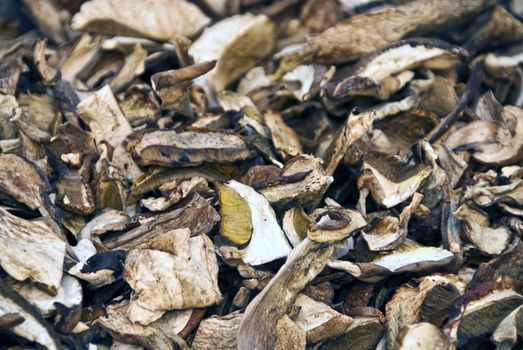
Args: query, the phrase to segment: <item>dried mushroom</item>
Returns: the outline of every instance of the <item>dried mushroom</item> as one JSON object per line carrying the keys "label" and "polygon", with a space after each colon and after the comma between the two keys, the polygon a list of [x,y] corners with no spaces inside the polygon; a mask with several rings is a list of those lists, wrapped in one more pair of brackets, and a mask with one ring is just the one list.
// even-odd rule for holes
{"label": "dried mushroom", "polygon": [[523,110],[523,8],[520,0],[156,0],[3,0],[0,6],[0,348],[148,350],[153,349],[363,350],[404,349],[523,349]]}

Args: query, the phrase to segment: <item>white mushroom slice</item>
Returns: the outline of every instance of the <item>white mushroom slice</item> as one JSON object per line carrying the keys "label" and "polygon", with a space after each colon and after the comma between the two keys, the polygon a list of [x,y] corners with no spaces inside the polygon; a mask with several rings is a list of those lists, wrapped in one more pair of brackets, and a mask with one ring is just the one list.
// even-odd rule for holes
{"label": "white mushroom slice", "polygon": [[489,255],[497,255],[502,253],[508,246],[512,237],[510,230],[506,227],[502,226],[495,228],[491,227],[489,216],[484,212],[479,209],[475,209],[467,204],[463,204],[452,214],[457,218],[462,221],[462,231],[466,239],[470,242],[483,253]]}
{"label": "white mushroom slice", "polygon": [[503,109],[503,115],[506,126],[500,122],[484,121],[474,121],[459,129],[452,133],[448,138],[445,143],[450,149],[471,150],[473,158],[482,163],[489,165],[508,165],[513,164],[519,161],[523,158],[523,109],[513,106],[506,105]]}
{"label": "white mushroom slice", "polygon": [[54,303],[58,302],[69,308],[75,306],[82,304],[82,289],[80,284],[77,279],[71,276],[64,275],[62,279],[61,284],[57,291],[56,295],[52,296],[35,287],[34,285],[27,283],[22,283],[18,282],[12,283],[12,288],[26,299],[40,311],[44,317],[49,317],[56,309]]}
{"label": "white mushroom slice", "polygon": [[0,207],[0,258],[0,266],[12,277],[17,280],[22,281],[28,279],[45,287],[51,294],[55,295],[60,285],[63,273],[62,269],[65,255],[66,244],[51,227],[42,221],[29,221],[14,216]]}
{"label": "white mushroom slice", "polygon": [[419,164],[412,166],[407,166],[403,164],[395,157],[384,154],[372,153],[363,164],[362,169],[362,173],[358,180],[358,187],[361,188],[365,187],[369,189],[372,196],[379,204],[387,208],[390,208],[404,201],[412,196],[417,191],[423,180],[429,176],[432,170],[430,166]]}
{"label": "white mushroom slice", "polygon": [[127,179],[133,180],[142,174],[142,173],[122,144],[122,143],[132,131],[130,124],[122,112],[115,97],[110,87],[107,85],[95,93],[78,104],[77,109],[78,114],[83,121],[88,124],[94,135],[96,143],[108,142],[114,148],[114,152],[112,158],[112,162]]}
{"label": "white mushroom slice", "polygon": [[262,58],[271,52],[275,41],[275,26],[266,15],[255,15],[247,13],[227,18],[206,29],[202,35],[190,46],[188,52],[194,59],[196,63],[207,61],[218,60],[216,66],[213,70],[201,77],[196,79],[195,82],[204,86],[210,91],[214,90],[218,91],[222,90],[228,85],[250,69]]}
{"label": "white mushroom slice", "polygon": [[447,350],[451,349],[451,341],[439,328],[428,322],[424,322],[408,326],[402,330],[395,342],[394,349],[401,350]]}
{"label": "white mushroom slice", "polygon": [[287,238],[291,243],[294,248],[307,236],[307,232],[310,224],[308,217],[301,207],[294,207],[289,210],[285,212],[282,222],[282,227],[285,233]]}
{"label": "white mushroom slice", "polygon": [[523,334],[523,306],[520,306],[515,309],[507,316],[503,320],[497,327],[493,334],[491,338],[494,343],[498,346],[498,349],[508,349],[513,347],[517,342],[519,336],[520,338]]}
{"label": "white mushroom slice", "polygon": [[30,342],[35,342],[45,347],[49,350],[58,350],[62,348],[53,329],[41,315],[27,302],[19,295],[0,282],[0,317],[9,314],[15,314],[19,315],[23,318],[23,322],[11,328],[13,333],[28,340]]}
{"label": "white mushroom slice", "polygon": [[83,4],[80,10],[72,19],[72,26],[73,30],[90,31],[118,35],[139,36],[161,41],[167,41],[177,36],[190,36],[194,34],[211,21],[196,5],[184,0],[136,0],[130,4],[121,0],[92,0]]}
{"label": "white mushroom slice", "polygon": [[134,291],[129,308],[127,312],[131,321],[146,325],[160,318],[165,311],[177,309],[200,308],[216,304],[221,300],[221,294],[217,284],[218,265],[212,242],[207,236],[201,235],[190,238],[190,229],[180,229],[169,231],[154,238],[142,245],[129,251],[125,264],[124,277]]}
{"label": "white mushroom slice", "polygon": [[259,88],[264,87],[271,85],[271,82],[267,76],[263,67],[257,66],[248,71],[242,79],[241,79],[237,89],[237,92],[242,95],[246,95],[251,92]]}
{"label": "white mushroom slice", "polygon": [[335,337],[344,333],[347,331],[353,321],[351,317],[339,313],[325,304],[316,301],[302,294],[299,294],[294,305],[300,309],[295,321],[297,325],[306,332],[307,343],[316,343]]}
{"label": "white mushroom slice", "polygon": [[[250,217],[250,227],[252,231],[249,244],[242,252],[242,259],[244,263],[251,265],[259,265],[281,258],[285,257],[291,252],[291,247],[286,239],[285,235],[278,223],[274,211],[265,197],[257,192],[249,186],[240,183],[233,180],[223,185],[237,193],[245,203],[250,212],[241,214]],[[230,223],[226,222],[222,222],[222,232],[227,237],[226,231],[223,231],[224,227],[233,223],[235,219]],[[245,230],[250,229],[246,225]],[[222,219],[227,220],[227,216]]]}

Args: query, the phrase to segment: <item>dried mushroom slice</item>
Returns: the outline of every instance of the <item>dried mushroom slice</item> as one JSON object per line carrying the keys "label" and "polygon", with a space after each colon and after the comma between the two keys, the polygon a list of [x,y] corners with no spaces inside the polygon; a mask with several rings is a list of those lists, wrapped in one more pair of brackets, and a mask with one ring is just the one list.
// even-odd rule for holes
{"label": "dried mushroom slice", "polygon": [[386,208],[390,208],[400,203],[413,196],[418,189],[424,179],[428,177],[432,170],[430,166],[419,163],[412,166],[401,162],[396,157],[380,153],[371,153],[362,165],[362,173],[358,179],[358,188],[367,188],[376,202]]}
{"label": "dried mushroom slice", "polygon": [[0,156],[0,187],[1,191],[7,193],[18,201],[28,206],[30,209],[35,210],[47,205],[48,199],[46,199],[47,194],[50,190],[50,185],[46,177],[38,166],[26,158],[16,154],[6,154],[2,153]]}
{"label": "dried mushroom slice", "polygon": [[399,288],[390,299],[386,305],[385,310],[387,322],[387,340],[390,348],[401,338],[400,334],[404,328],[423,321],[431,323],[438,327],[440,327],[460,294],[464,292],[465,287],[465,283],[459,279],[456,275],[436,275],[427,276],[411,282]]}
{"label": "dried mushroom slice", "polygon": [[286,163],[281,172],[281,181],[274,181],[270,180],[256,186],[259,190],[272,204],[276,204],[282,206],[287,206],[293,203],[301,205],[305,207],[311,204],[317,200],[319,196],[323,195],[329,185],[333,180],[332,176],[325,175],[321,160],[309,155],[301,155],[291,159]]}
{"label": "dried mushroom slice", "polygon": [[[200,192],[198,193],[209,191],[208,184],[204,178],[200,177],[195,177],[188,180],[174,181],[170,183],[166,183],[160,187],[160,188],[165,196],[156,198],[152,197],[143,199],[140,201],[141,205],[151,211],[163,211],[195,192]],[[169,185],[167,190],[162,190],[165,185]]]}
{"label": "dried mushroom slice", "polygon": [[301,207],[294,207],[285,212],[282,221],[282,227],[288,240],[289,240],[292,246],[295,247],[305,238],[307,237],[307,233],[311,222],[308,216]]}
{"label": "dried mushroom slice", "polygon": [[439,350],[447,350],[452,349],[452,343],[448,336],[444,334],[441,330],[432,324],[424,322],[411,325],[409,325],[402,329],[395,342],[394,349],[403,350],[422,350],[426,349]]}
{"label": "dried mushroom slice", "polygon": [[516,345],[518,340],[523,334],[523,306],[520,305],[501,321],[491,336],[491,340],[496,344],[498,348],[502,349],[506,349],[511,348]]}
{"label": "dried mushroom slice", "polygon": [[124,249],[131,249],[154,238],[168,231],[181,228],[189,228],[193,236],[208,233],[220,219],[220,217],[214,208],[201,196],[196,193],[191,196],[185,204],[179,208],[163,213],[143,218],[140,222],[140,226],[123,233],[118,234],[102,239],[102,245],[107,249],[121,248]]}
{"label": "dried mushroom slice", "polygon": [[368,232],[362,231],[362,237],[367,244],[369,250],[374,251],[388,250],[393,249],[402,244],[407,236],[408,230],[408,224],[411,217],[423,198],[423,194],[415,193],[410,204],[403,208],[398,218],[391,216],[377,219],[372,225]]}
{"label": "dried mushroom slice", "polygon": [[313,279],[323,270],[334,251],[334,247],[327,244],[316,243],[305,238],[289,255],[285,263],[278,272],[247,307],[241,321],[237,336],[239,350],[256,348],[263,349],[272,349],[276,341],[276,322],[281,319],[291,305],[296,295]]}
{"label": "dried mushroom slice", "polygon": [[48,294],[40,289],[36,288],[33,284],[25,282],[7,281],[3,280],[11,288],[23,297],[30,303],[37,308],[44,317],[50,317],[56,310],[56,302],[70,308],[76,306],[81,305],[83,298],[81,285],[77,279],[71,276],[64,275],[57,291],[56,295],[52,296]]}
{"label": "dried mushroom slice", "polygon": [[34,342],[43,346],[50,350],[57,350],[62,348],[58,336],[52,327],[39,313],[34,307],[27,302],[24,298],[2,283],[0,283],[0,319],[6,316],[16,314],[21,318],[22,322],[13,322],[11,326],[6,325],[12,333],[25,339],[30,342]]}
{"label": "dried mushroom slice", "polygon": [[495,228],[490,226],[490,217],[483,211],[464,203],[452,214],[462,222],[462,232],[465,238],[484,254],[491,255],[497,255],[502,253],[508,246],[512,237],[512,234],[508,228],[504,226],[500,226]]}
{"label": "dried mushroom slice", "polygon": [[142,74],[145,70],[145,61],[147,54],[147,52],[140,44],[136,44],[133,49],[126,57],[122,67],[119,71],[117,75],[112,79],[109,85],[114,92],[119,92],[123,90],[131,84],[134,79]]}
{"label": "dried mushroom slice", "polygon": [[328,266],[332,268],[345,271],[360,280],[368,282],[376,282],[381,280],[387,276],[407,272],[426,272],[449,269],[461,262],[460,256],[456,255],[442,248],[423,246],[407,238],[403,244],[393,250],[380,252],[369,262],[354,262],[338,260],[329,262]]}
{"label": "dried mushroom slice", "polygon": [[126,256],[126,252],[122,250],[113,250],[105,252],[101,252],[97,253],[95,247],[86,243],[85,240],[80,242],[74,249],[80,261],[69,269],[68,273],[82,280],[86,281],[91,289],[96,289],[111,284],[116,281],[117,277],[121,274]]}
{"label": "dried mushroom slice", "polygon": [[152,130],[143,132],[137,132],[131,135],[127,142],[127,149],[133,156],[136,161],[139,165],[178,166],[194,166],[199,165],[205,162],[210,163],[231,163],[237,161],[244,160],[250,157],[251,153],[244,140],[239,136],[231,132],[219,131],[209,131],[199,130],[179,132],[172,130]]}
{"label": "dried mushroom slice", "polygon": [[236,336],[243,314],[238,311],[224,316],[214,315],[205,319],[200,323],[192,344],[192,349],[197,350],[212,350],[216,349],[233,350],[237,349],[237,343]]}
{"label": "dried mushroom slice", "polygon": [[443,41],[434,39],[408,39],[393,44],[378,51],[363,61],[356,70],[356,74],[338,83],[334,91],[334,97],[339,98],[350,96],[373,96],[385,101],[394,93],[403,87],[415,75],[410,70],[422,67],[441,69],[451,69],[459,63],[459,57],[466,57],[466,51],[456,46],[451,45]]}
{"label": "dried mushroom slice", "polygon": [[237,244],[249,243],[245,249],[241,251],[242,261],[250,265],[260,265],[287,256],[291,250],[284,233],[279,225],[274,212],[266,198],[250,187],[233,180],[217,187],[219,192],[221,220],[221,234],[226,238]]}
{"label": "dried mushroom slice", "polygon": [[83,4],[79,12],[73,17],[71,25],[74,30],[89,31],[117,35],[138,36],[160,41],[168,41],[177,36],[191,36],[209,23],[209,19],[196,5],[184,0],[162,0],[158,1],[142,0],[134,1],[132,7],[120,0],[92,0]]}
{"label": "dried mushroom slice", "polygon": [[446,146],[454,150],[471,150],[473,158],[482,163],[490,165],[505,165],[514,164],[523,158],[523,109],[516,107],[507,105],[503,109],[504,124],[498,122],[488,121],[474,121],[459,129],[452,133],[445,142]]}
{"label": "dried mushroom slice", "polygon": [[155,96],[152,88],[145,84],[135,84],[126,90],[124,97],[119,103],[121,109],[123,113],[128,120],[132,127],[136,127],[157,120],[160,116],[160,106]]}
{"label": "dried mushroom slice", "polygon": [[376,349],[384,332],[383,322],[377,317],[368,317],[361,316],[357,317],[353,317],[352,322],[346,332],[339,336],[325,341],[319,345],[319,349],[324,350],[337,350],[357,348],[364,350],[371,350]]}
{"label": "dried mushroom slice", "polygon": [[194,59],[197,64],[206,61],[218,60],[215,69],[195,81],[197,83],[205,86],[212,90],[220,91],[254,66],[264,57],[271,52],[275,43],[275,26],[269,18],[264,15],[255,15],[246,13],[224,19],[208,28],[202,34],[190,47],[188,52]]}
{"label": "dried mushroom slice", "polygon": [[446,332],[452,339],[457,341],[457,345],[460,347],[478,338],[489,336],[498,326],[503,320],[507,316],[515,309],[523,303],[523,297],[511,288],[507,288],[494,282],[488,282],[483,284],[477,285],[474,289],[470,290],[457,300],[455,305],[455,309],[445,327]]}
{"label": "dried mushroom slice", "polygon": [[351,317],[341,314],[325,304],[316,301],[300,293],[297,297],[294,305],[300,309],[295,319],[296,325],[305,331],[307,343],[312,344],[318,343],[331,338],[341,335],[347,331],[353,321]]}
{"label": "dried mushroom slice", "polygon": [[275,349],[278,350],[285,350],[283,349],[296,350],[305,349],[306,345],[306,335],[304,331],[299,327],[298,327],[294,321],[290,319],[288,315],[284,315],[277,323],[276,328],[276,336]]}
{"label": "dried mushroom slice", "polygon": [[96,143],[99,144],[105,141],[114,148],[112,159],[113,163],[127,179],[132,180],[141,175],[141,171],[134,162],[130,155],[125,149],[122,143],[132,131],[131,126],[123,114],[109,86],[106,86],[101,89],[82,101],[77,107],[77,112],[79,116],[89,127],[93,133]]}
{"label": "dried mushroom slice", "polygon": [[269,109],[263,116],[265,124],[270,131],[272,141],[278,153],[283,160],[286,160],[304,153],[298,137],[294,130],[285,124],[284,120],[278,112]]}
{"label": "dried mushroom slice", "polygon": [[17,217],[0,208],[0,249],[2,253],[0,257],[0,265],[10,276],[19,281],[30,280],[42,287],[52,295],[56,295],[61,282],[63,271],[62,271],[66,248],[66,242],[48,225],[42,221],[29,221]]}
{"label": "dried mushroom slice", "polygon": [[160,318],[166,311],[176,309],[201,308],[216,304],[223,298],[217,285],[218,271],[218,265],[212,242],[207,236],[201,235],[190,238],[190,229],[178,229],[161,234],[129,252],[126,260],[124,277],[134,291],[127,312],[131,321],[146,325]]}
{"label": "dried mushroom slice", "polygon": [[363,227],[367,224],[364,218],[358,211],[332,206],[326,206],[326,207],[314,210],[309,217],[310,224],[307,233],[307,237],[312,241],[323,243],[333,243],[347,238],[355,231]]}

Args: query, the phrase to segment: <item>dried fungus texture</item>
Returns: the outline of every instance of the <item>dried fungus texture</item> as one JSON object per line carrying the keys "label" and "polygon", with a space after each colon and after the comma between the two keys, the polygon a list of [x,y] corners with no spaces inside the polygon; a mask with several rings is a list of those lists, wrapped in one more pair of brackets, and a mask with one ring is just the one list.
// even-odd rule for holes
{"label": "dried fungus texture", "polygon": [[340,349],[385,350],[522,349],[523,345],[523,12],[522,0],[2,0],[0,7],[0,349],[219,350],[327,350]]}

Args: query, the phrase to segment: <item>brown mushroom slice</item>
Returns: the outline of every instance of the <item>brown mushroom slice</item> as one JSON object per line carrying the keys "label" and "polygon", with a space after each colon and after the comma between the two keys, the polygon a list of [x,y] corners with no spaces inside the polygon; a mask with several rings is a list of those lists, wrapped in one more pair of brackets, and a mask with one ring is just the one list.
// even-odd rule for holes
{"label": "brown mushroom slice", "polygon": [[405,272],[417,272],[441,270],[451,267],[461,261],[460,257],[442,248],[423,246],[407,238],[399,247],[389,251],[383,251],[376,255],[372,261],[368,262],[354,262],[338,260],[329,262],[328,266],[334,269],[345,271],[359,280],[367,282],[377,282],[389,275],[399,274]]}
{"label": "brown mushroom slice", "polygon": [[222,218],[221,225],[221,234],[233,242],[240,244],[249,242],[248,246],[242,250],[242,259],[244,263],[251,265],[260,265],[286,256],[290,253],[291,249],[283,231],[279,225],[274,212],[266,198],[250,187],[233,180],[223,185],[218,185],[220,200],[220,210]]}
{"label": "brown mushroom slice", "polygon": [[146,326],[131,321],[127,316],[127,312],[129,305],[129,301],[124,301],[118,304],[108,305],[105,315],[97,319],[95,323],[99,325],[110,334],[113,338],[123,342],[141,345],[148,349],[159,349],[174,350],[173,341],[179,345],[185,345],[182,339],[176,333],[184,327],[184,320],[187,320],[187,311],[178,312],[174,311],[166,314],[161,319]]}
{"label": "brown mushroom slice", "polygon": [[58,109],[53,98],[48,95],[39,95],[28,93],[28,94],[19,94],[17,101],[22,110],[29,118],[35,126],[44,131],[54,132],[61,119]]}
{"label": "brown mushroom slice", "polygon": [[523,335],[523,305],[521,305],[515,309],[501,321],[492,335],[491,340],[497,345],[498,349],[509,349],[516,345],[518,338]]}
{"label": "brown mushroom slice", "polygon": [[201,308],[216,304],[223,298],[217,285],[218,271],[218,265],[212,242],[207,236],[201,235],[190,238],[190,229],[180,229],[169,231],[153,238],[146,243],[129,251],[125,264],[125,270],[124,277],[134,291],[127,313],[131,321],[146,325],[161,317],[165,311],[176,309]]}
{"label": "brown mushroom slice", "polygon": [[192,80],[212,70],[216,65],[216,60],[203,62],[177,69],[156,73],[151,76],[151,85],[162,101],[162,109],[167,109],[172,108],[186,96],[192,84]]}
{"label": "brown mushroom slice", "polygon": [[[152,197],[143,199],[140,201],[141,205],[151,211],[163,211],[177,203],[184,198],[195,192],[204,192],[209,190],[207,181],[201,177],[195,177],[188,180],[175,181],[170,185],[173,186],[165,196],[156,198]],[[165,185],[170,183],[166,183]]]}
{"label": "brown mushroom slice", "polygon": [[53,68],[48,65],[45,56],[46,44],[46,40],[38,40],[35,44],[33,54],[34,62],[38,72],[42,78],[44,85],[50,86],[54,83],[57,73],[56,69]]}
{"label": "brown mushroom slice", "polygon": [[288,315],[284,315],[277,323],[276,328],[276,335],[275,350],[300,350],[306,348],[306,335],[304,330],[297,326],[297,325]]}
{"label": "brown mushroom slice", "polygon": [[128,120],[131,126],[135,127],[154,121],[159,118],[161,113],[159,104],[152,89],[147,84],[135,84],[126,90],[124,97],[119,103],[121,109],[123,113]]}
{"label": "brown mushroom slice", "polygon": [[[465,287],[465,283],[459,279],[456,275],[443,275],[435,274],[412,281],[396,290],[394,294],[387,303],[385,310],[387,322],[387,339],[389,348],[393,347],[404,327],[410,326],[422,321],[429,322],[437,326],[441,326],[459,295],[464,292]],[[448,293],[443,293],[443,291],[448,291]],[[432,315],[427,313],[432,311]]]}
{"label": "brown mushroom slice", "polygon": [[243,316],[237,335],[238,349],[251,349],[255,347],[261,349],[272,349],[276,341],[276,323],[286,312],[291,305],[296,295],[317,275],[322,271],[334,250],[332,246],[313,242],[306,238],[289,254],[286,262],[268,284],[247,307]]}
{"label": "brown mushroom slice", "polygon": [[15,114],[15,109],[19,106],[15,97],[16,96],[0,94],[0,136],[4,139],[12,139],[18,136],[18,130],[14,123],[10,120]]}
{"label": "brown mushroom slice", "polygon": [[264,120],[265,124],[270,131],[272,141],[278,153],[283,160],[287,160],[295,156],[302,154],[303,150],[296,132],[285,123],[280,113],[270,110],[264,113]]}
{"label": "brown mushroom slice", "polygon": [[505,165],[512,164],[522,159],[523,155],[523,109],[513,106],[504,106],[503,111],[504,119],[508,128],[497,122],[479,121],[474,121],[452,133],[446,141],[446,145],[451,149],[472,150],[472,155],[475,160],[488,165]]}
{"label": "brown mushroom slice", "polygon": [[332,243],[343,240],[350,236],[351,233],[363,227],[367,224],[364,218],[358,211],[332,206],[325,206],[327,207],[316,209],[309,217],[310,224],[307,232],[307,236],[310,240],[321,243]]}
{"label": "brown mushroom slice", "polygon": [[485,0],[477,1],[467,0],[457,3],[451,0],[439,1],[432,1],[416,0],[394,7],[383,7],[375,11],[371,11],[351,17],[333,27],[327,29],[318,35],[308,37],[308,45],[298,55],[300,61],[313,56],[317,61],[333,63],[340,63],[350,61],[360,56],[397,41],[415,32],[425,31],[436,31],[443,27],[447,29],[449,24],[453,25],[466,20],[475,14],[494,4],[493,0]]}
{"label": "brown mushroom slice", "polygon": [[394,349],[401,350],[422,350],[426,349],[437,350],[448,350],[452,349],[451,340],[437,327],[432,324],[425,322],[410,325],[402,329],[397,338],[394,345]]}
{"label": "brown mushroom slice", "polygon": [[264,15],[255,15],[246,13],[226,18],[206,29],[203,33],[190,47],[188,51],[196,63],[207,61],[218,60],[214,70],[199,78],[195,82],[213,90],[220,91],[254,66],[264,57],[271,52],[275,43],[275,27],[269,18]]}
{"label": "brown mushroom slice", "polygon": [[54,44],[61,44],[65,42],[68,36],[64,28],[65,21],[68,16],[65,16],[60,13],[60,9],[54,1],[48,0],[41,1],[33,0],[24,0],[24,3],[31,17],[35,23],[40,33],[51,40]]}
{"label": "brown mushroom slice", "polygon": [[339,336],[332,339],[329,339],[319,344],[319,349],[324,350],[337,350],[357,348],[363,350],[371,350],[376,349],[379,342],[384,332],[383,322],[377,317],[372,317],[358,316],[352,318],[352,322],[347,331]]}
{"label": "brown mushroom slice", "polygon": [[432,74],[429,70],[429,78],[425,80],[412,80],[409,85],[419,96],[419,107],[424,110],[432,112],[439,117],[444,117],[451,113],[456,107],[458,102],[458,98],[452,81],[439,75]]}
{"label": "brown mushroom slice", "polygon": [[76,85],[82,85],[82,83],[77,80],[77,76],[85,70],[95,59],[99,58],[100,50],[101,38],[94,38],[88,34],[83,34],[77,42],[74,47],[60,67],[60,80],[63,80],[75,87],[79,87]]}
{"label": "brown mushroom slice", "polygon": [[371,251],[377,251],[394,249],[402,243],[406,237],[408,232],[408,224],[412,215],[420,203],[423,198],[423,194],[415,193],[410,204],[403,208],[398,218],[391,216],[387,216],[379,220],[373,225],[368,233],[364,231],[362,233],[362,237]]}
{"label": "brown mushroom slice", "polygon": [[25,282],[6,281],[7,284],[30,303],[36,307],[44,317],[50,317],[56,309],[55,303],[59,303],[70,308],[81,304],[83,298],[81,285],[76,278],[68,275],[64,275],[60,285],[57,290],[56,295],[52,296],[34,286],[33,284]]}
{"label": "brown mushroom slice", "polygon": [[351,317],[339,313],[331,308],[327,305],[316,301],[300,293],[297,297],[294,305],[300,309],[294,321],[296,325],[306,332],[306,339],[308,344],[315,344],[331,338],[339,336],[347,331],[353,321]]}
{"label": "brown mushroom slice", "polygon": [[158,1],[138,0],[130,6],[120,0],[92,0],[83,4],[79,12],[73,17],[71,26],[74,30],[89,31],[117,35],[138,36],[160,41],[167,41],[177,36],[191,36],[211,21],[196,5],[184,0],[162,0]]}
{"label": "brown mushroom slice", "polygon": [[78,104],[77,109],[78,114],[83,121],[88,124],[94,135],[96,143],[99,144],[105,141],[114,148],[112,162],[126,178],[132,180],[141,175],[141,171],[134,162],[130,155],[125,149],[122,143],[132,131],[131,126],[123,114],[109,86],[105,86]]}
{"label": "brown mushroom slice", "polygon": [[436,39],[407,39],[393,44],[378,51],[366,59],[359,66],[354,75],[338,83],[333,94],[335,98],[342,98],[348,96],[374,96],[382,100],[388,99],[390,95],[402,88],[414,75],[411,71],[408,75],[408,71],[421,67],[426,67],[442,69],[452,68],[458,64],[460,56],[466,56],[466,51],[458,47]]}
{"label": "brown mushroom slice", "polygon": [[71,169],[67,168],[63,170],[60,178],[57,183],[57,192],[56,200],[57,204],[72,213],[80,215],[90,215],[95,209],[95,200],[93,191],[89,183],[89,177],[90,167],[92,163],[90,159],[84,158],[83,166],[79,169]]}
{"label": "brown mushroom slice", "polygon": [[137,163],[141,165],[178,166],[194,166],[199,165],[205,162],[212,163],[230,163],[241,160],[247,159],[251,153],[244,140],[239,136],[231,132],[219,131],[191,131],[177,132],[173,130],[155,130],[147,132],[138,132],[130,136],[127,143],[127,149],[131,152]]}
{"label": "brown mushroom slice", "polygon": [[[273,204],[277,204],[283,206],[296,202],[303,206],[308,206],[317,200],[318,196],[323,195],[329,185],[333,180],[332,176],[325,175],[321,160],[309,155],[301,155],[291,159],[286,163],[281,172],[281,176],[290,179],[286,181],[270,183],[270,180],[257,186],[262,194]],[[296,181],[292,181],[292,177],[299,174],[304,175]]]}
{"label": "brown mushroom slice", "polygon": [[412,166],[406,165],[399,161],[396,157],[380,153],[371,153],[363,164],[362,169],[362,174],[358,179],[358,188],[367,188],[376,202],[386,208],[390,208],[400,203],[413,196],[418,189],[424,179],[429,176],[432,170],[430,166],[418,163]]}
{"label": "brown mushroom slice", "polygon": [[142,74],[145,70],[145,60],[147,55],[147,51],[142,48],[140,44],[137,44],[129,54],[125,58],[124,64],[120,70],[114,78],[110,81],[109,85],[113,91],[117,93],[121,91],[131,84],[134,79]]}
{"label": "brown mushroom slice", "polygon": [[50,191],[50,186],[48,181],[43,172],[32,162],[21,156],[14,154],[2,154],[0,156],[0,188],[18,201],[25,204],[32,210],[41,209],[46,203],[47,192]]}
{"label": "brown mushroom slice", "polygon": [[484,254],[491,255],[497,255],[502,253],[508,246],[512,237],[510,230],[506,227],[502,226],[495,228],[491,227],[489,217],[486,213],[479,209],[474,208],[467,204],[463,204],[452,214],[457,218],[462,221],[462,232],[465,238]]}
{"label": "brown mushroom slice", "polygon": [[192,349],[197,350],[212,350],[216,349],[233,350],[237,349],[237,343],[236,336],[243,314],[238,311],[224,316],[220,316],[214,315],[205,319],[200,323],[192,344]]}
{"label": "brown mushroom slice", "polygon": [[0,249],[2,253],[0,256],[0,265],[10,276],[19,281],[23,281],[29,279],[41,286],[51,294],[55,295],[60,285],[63,272],[62,270],[66,247],[66,242],[59,237],[60,233],[55,231],[42,220],[36,221],[29,221],[14,216],[0,207]]}
{"label": "brown mushroom slice", "polygon": [[487,282],[474,288],[466,293],[457,301],[455,306],[456,312],[452,312],[453,317],[448,321],[445,327],[445,331],[457,342],[457,346],[461,347],[473,340],[490,335],[507,315],[523,303],[523,297],[513,289],[504,287],[493,282]]}
{"label": "brown mushroom slice", "polygon": [[16,314],[23,318],[23,322],[9,327],[10,331],[17,335],[26,339],[30,342],[34,342],[43,346],[50,350],[57,350],[62,348],[58,336],[51,325],[40,315],[38,311],[18,294],[3,283],[0,283],[0,318],[12,314]]}
{"label": "brown mushroom slice", "polygon": [[214,208],[201,196],[195,193],[182,207],[163,213],[143,218],[140,222],[140,226],[121,234],[110,236],[105,239],[102,238],[102,245],[107,249],[121,248],[124,249],[131,249],[154,238],[168,231],[181,228],[190,228],[192,236],[208,233],[220,219],[220,217]]}

